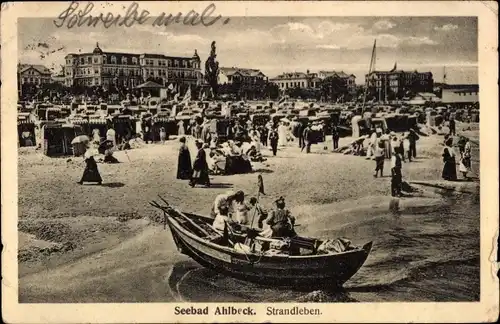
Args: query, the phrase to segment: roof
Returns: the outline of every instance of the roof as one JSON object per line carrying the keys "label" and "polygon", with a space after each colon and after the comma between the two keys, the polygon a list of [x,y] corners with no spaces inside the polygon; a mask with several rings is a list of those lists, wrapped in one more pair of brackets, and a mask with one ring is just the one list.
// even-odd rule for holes
{"label": "roof", "polygon": [[453,90],[457,90],[465,92],[478,92],[479,90],[479,85],[477,84],[452,84],[454,85],[447,84],[443,84],[442,87],[442,89]]}
{"label": "roof", "polygon": [[236,67],[222,67],[219,69],[221,73],[225,74],[226,76],[230,76],[235,74],[237,73],[243,76],[256,76],[261,75],[265,76],[266,75],[259,70],[257,69],[240,68]]}
{"label": "roof", "polygon": [[302,72],[293,72],[289,73],[284,73],[277,76],[273,79],[298,79],[307,78],[307,74]]}
{"label": "roof", "polygon": [[324,74],[328,77],[329,76],[336,76],[340,78],[343,78],[356,77],[352,74],[347,74],[343,71],[338,72],[336,71],[319,71],[319,73]]}
{"label": "roof", "polygon": [[162,54],[148,53],[126,53],[112,52],[102,51],[102,50],[97,43],[95,48],[92,52],[80,53],[70,53],[66,55],[66,57],[70,56],[74,56],[78,57],[83,56],[90,56],[95,54],[99,54],[107,56],[116,56],[119,62],[121,63],[121,58],[124,57],[128,58],[137,57],[135,58],[144,57],[148,58],[167,59],[196,59],[200,60],[196,50],[194,56],[186,56],[182,57],[176,56],[170,56]]}
{"label": "roof", "polygon": [[46,67],[42,65],[32,64],[19,64],[18,67],[18,72],[21,73],[22,73],[32,68],[36,70],[41,74],[52,74],[52,72]]}
{"label": "roof", "polygon": [[137,86],[136,88],[140,88],[138,89],[145,88],[164,88],[163,86],[159,84],[152,81],[148,81],[142,84]]}
{"label": "roof", "polygon": [[389,71],[373,71],[368,74],[365,75],[367,76],[373,74],[428,74],[432,75],[432,72],[419,72],[416,70],[412,71],[396,70],[391,70]]}

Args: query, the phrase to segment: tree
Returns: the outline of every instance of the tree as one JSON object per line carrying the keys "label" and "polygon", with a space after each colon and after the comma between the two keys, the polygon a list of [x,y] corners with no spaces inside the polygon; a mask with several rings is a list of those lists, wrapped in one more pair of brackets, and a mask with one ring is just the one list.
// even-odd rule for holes
{"label": "tree", "polygon": [[321,81],[320,87],[322,95],[326,100],[336,101],[338,99],[342,96],[348,95],[348,91],[346,83],[343,79],[336,76],[329,76]]}

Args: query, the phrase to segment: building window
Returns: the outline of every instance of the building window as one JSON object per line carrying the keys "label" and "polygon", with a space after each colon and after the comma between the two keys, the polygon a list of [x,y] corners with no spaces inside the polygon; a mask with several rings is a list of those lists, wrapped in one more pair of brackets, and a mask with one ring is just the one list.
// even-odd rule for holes
{"label": "building window", "polygon": [[112,56],[111,59],[111,64],[116,64],[117,60],[115,56]]}
{"label": "building window", "polygon": [[98,69],[94,69],[94,74],[99,74],[99,70]]}
{"label": "building window", "polygon": [[128,65],[127,58],[126,57],[122,57],[121,62],[121,63],[126,65],[127,63]]}
{"label": "building window", "polygon": [[137,64],[137,59],[138,58],[134,57],[132,59],[132,64]]}
{"label": "building window", "polygon": [[107,64],[107,57],[105,54],[103,57],[103,63],[106,64]]}

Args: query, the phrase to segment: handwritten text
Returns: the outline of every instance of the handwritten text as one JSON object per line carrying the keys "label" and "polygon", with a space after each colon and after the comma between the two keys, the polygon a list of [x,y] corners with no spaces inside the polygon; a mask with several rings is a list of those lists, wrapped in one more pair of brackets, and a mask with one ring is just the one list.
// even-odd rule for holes
{"label": "handwritten text", "polygon": [[[120,26],[130,27],[136,24],[141,25],[147,23],[150,19],[150,12],[146,10],[140,10],[138,5],[135,1],[128,7],[124,15],[109,12],[105,14],[101,13],[92,15],[92,11],[95,5],[90,1],[83,9],[79,9],[79,3],[74,1],[63,11],[59,14],[58,18],[53,21],[56,27],[65,27],[69,29],[82,26],[95,27],[101,25],[107,28],[114,26]],[[181,24],[193,26],[201,25],[206,26],[211,26],[221,19],[222,15],[213,15],[217,7],[212,3],[205,8],[201,14],[194,10],[189,11],[186,15],[180,12],[176,14],[168,13],[163,12],[156,17],[152,23],[152,26],[157,27],[162,26],[166,27],[173,24]],[[222,22],[226,25],[229,21],[229,17]]]}

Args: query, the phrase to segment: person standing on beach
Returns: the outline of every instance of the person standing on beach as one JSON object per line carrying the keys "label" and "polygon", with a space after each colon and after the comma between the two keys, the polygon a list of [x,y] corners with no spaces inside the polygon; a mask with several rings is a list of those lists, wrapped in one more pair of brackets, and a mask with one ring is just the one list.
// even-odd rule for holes
{"label": "person standing on beach", "polygon": [[298,120],[296,122],[296,128],[295,130],[297,139],[298,139],[299,148],[302,148],[303,142],[303,134],[304,126],[302,122]]}
{"label": "person standing on beach", "polygon": [[384,144],[383,142],[379,142],[376,148],[375,149],[374,154],[376,165],[374,176],[376,178],[378,177],[378,173],[380,170],[380,176],[383,177],[383,170],[385,157]]}
{"label": "person standing on beach", "polygon": [[377,146],[377,134],[374,128],[372,128],[370,135],[369,143],[367,148],[366,159],[372,159],[372,157],[374,153],[374,151]]}
{"label": "person standing on beach", "polygon": [[402,177],[402,162],[401,151],[399,147],[396,147],[392,155],[391,160],[391,193],[393,197],[401,197]]}
{"label": "person standing on beach", "polygon": [[210,187],[209,171],[208,164],[206,158],[206,153],[203,147],[203,142],[199,140],[196,140],[196,145],[198,149],[198,153],[193,164],[193,174],[191,178],[190,186],[195,188],[196,184],[203,184],[207,187]]}
{"label": "person standing on beach", "polygon": [[87,149],[84,155],[86,166],[83,174],[81,180],[76,183],[81,185],[85,182],[96,183],[100,186],[102,183],[102,179],[100,175],[99,171],[97,167],[97,163],[94,158],[97,153],[97,148],[87,145]]}
{"label": "person standing on beach", "polygon": [[310,153],[311,143],[312,132],[311,127],[311,123],[309,122],[305,128],[303,132],[303,145],[301,149],[301,153],[305,147],[306,149],[306,153]]}
{"label": "person standing on beach", "polygon": [[416,157],[416,141],[420,140],[418,135],[415,131],[414,129],[410,129],[410,131],[408,135],[409,147],[409,153],[408,151],[410,162],[412,157],[414,160]]}
{"label": "person standing on beach", "polygon": [[333,124],[332,127],[332,134],[333,146],[333,150],[334,150],[338,149],[339,141],[339,132],[337,126]]}
{"label": "person standing on beach", "polygon": [[164,144],[166,140],[166,132],[164,127],[161,127],[160,130],[159,134],[160,136],[160,140],[162,144]]}
{"label": "person standing on beach", "polygon": [[185,134],[185,129],[183,120],[181,120],[177,123],[178,129],[178,136],[184,136]]}
{"label": "person standing on beach", "polygon": [[273,156],[276,156],[277,152],[278,143],[279,139],[279,135],[276,129],[277,128],[272,128],[269,134],[269,140],[270,144],[273,154]]}
{"label": "person standing on beach", "polygon": [[468,179],[467,173],[471,171],[471,147],[469,139],[464,137],[464,139],[465,143],[463,152],[461,155],[461,159],[459,167],[459,171],[463,174],[464,179]]}
{"label": "person standing on beach", "polygon": [[380,141],[384,144],[384,152],[385,158],[390,159],[391,157],[391,131],[388,129],[386,129],[385,134],[384,134],[380,137]]}
{"label": "person standing on beach", "polygon": [[192,171],[191,158],[189,150],[186,144],[186,138],[181,136],[180,140],[179,140],[181,144],[179,150],[178,158],[177,175],[177,179],[186,180],[187,180],[191,179]]}
{"label": "person standing on beach", "polygon": [[449,126],[449,135],[451,136],[455,136],[456,134],[456,124],[455,120],[454,115],[450,115]]}
{"label": "person standing on beach", "polygon": [[268,147],[268,136],[269,130],[264,126],[259,126],[258,131],[259,129],[261,144],[262,142],[263,147]]}
{"label": "person standing on beach", "polygon": [[450,136],[446,141],[442,156],[443,156],[443,160],[444,164],[442,174],[442,178],[449,181],[453,181],[457,180],[456,166],[456,162],[454,150],[452,146],[453,142],[453,140]]}

